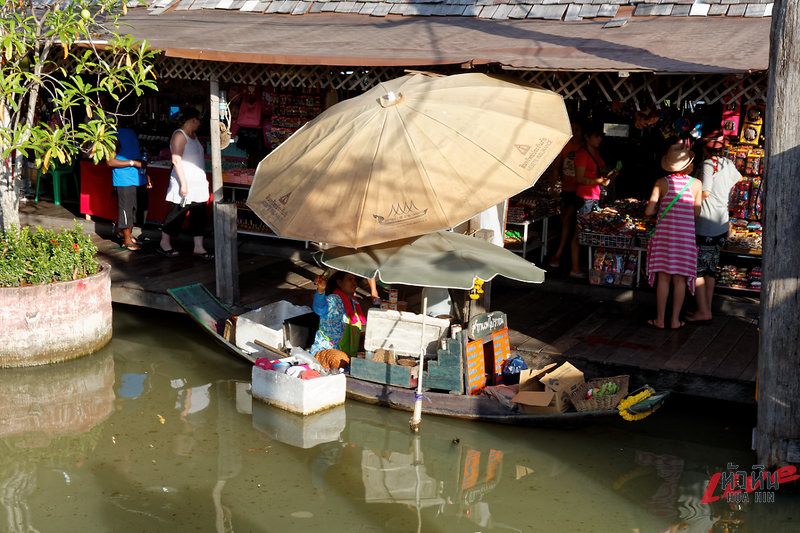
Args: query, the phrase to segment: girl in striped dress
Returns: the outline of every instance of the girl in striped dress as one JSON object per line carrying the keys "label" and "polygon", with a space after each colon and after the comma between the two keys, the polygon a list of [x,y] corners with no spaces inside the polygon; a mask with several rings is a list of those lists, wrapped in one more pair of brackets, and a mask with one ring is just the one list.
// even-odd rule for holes
{"label": "girl in striped dress", "polygon": [[657,301],[657,316],[647,323],[660,330],[666,328],[666,306],[671,286],[673,291],[673,303],[669,327],[676,330],[686,324],[679,319],[687,286],[694,295],[696,272],[697,250],[695,242],[695,216],[699,215],[702,201],[702,183],[689,175],[693,169],[693,153],[683,143],[671,146],[661,162],[662,168],[671,174],[656,181],[645,211],[646,215],[653,216],[658,212],[659,218],[648,247],[647,270],[650,286],[656,285]]}

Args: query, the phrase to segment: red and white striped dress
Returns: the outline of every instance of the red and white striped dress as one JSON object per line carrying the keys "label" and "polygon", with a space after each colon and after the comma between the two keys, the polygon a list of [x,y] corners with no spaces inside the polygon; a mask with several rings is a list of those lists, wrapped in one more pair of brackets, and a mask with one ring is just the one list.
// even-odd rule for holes
{"label": "red and white striped dress", "polygon": [[[690,292],[694,295],[698,249],[695,242],[695,229],[694,200],[691,188],[687,187],[658,224],[648,246],[647,268],[649,284],[653,286],[658,272],[686,276]],[[668,184],[667,194],[660,199],[659,216],[692,177],[685,174],[675,173],[666,177]]]}

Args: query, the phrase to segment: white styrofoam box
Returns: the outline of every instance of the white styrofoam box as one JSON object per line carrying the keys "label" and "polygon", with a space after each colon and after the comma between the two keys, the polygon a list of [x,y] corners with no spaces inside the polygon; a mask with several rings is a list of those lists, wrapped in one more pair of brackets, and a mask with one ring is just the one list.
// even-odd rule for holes
{"label": "white styrofoam box", "polygon": [[[370,308],[368,312],[364,346],[366,351],[374,351],[381,348],[391,351],[397,355],[418,356],[423,342],[426,347],[426,356],[435,358],[441,339],[448,335],[450,324],[449,320],[423,316],[415,313]],[[423,317],[425,322],[424,339],[422,327]]]}
{"label": "white styrofoam box", "polygon": [[344,403],[346,392],[346,378],[344,374],[330,375],[308,380],[288,376],[279,372],[254,366],[252,372],[252,391],[253,397],[285,410],[299,414],[306,415],[320,411]]}
{"label": "white styrofoam box", "polygon": [[346,425],[346,408],[342,405],[321,412],[306,416],[300,416],[256,401],[253,406],[253,427],[275,440],[300,448],[310,448],[320,444],[338,440]]}
{"label": "white styrofoam box", "polygon": [[258,340],[277,349],[284,349],[283,328],[283,323],[286,319],[312,312],[312,309],[307,306],[298,306],[282,300],[239,315],[236,322],[235,339],[237,346],[251,353],[266,351],[253,341]]}

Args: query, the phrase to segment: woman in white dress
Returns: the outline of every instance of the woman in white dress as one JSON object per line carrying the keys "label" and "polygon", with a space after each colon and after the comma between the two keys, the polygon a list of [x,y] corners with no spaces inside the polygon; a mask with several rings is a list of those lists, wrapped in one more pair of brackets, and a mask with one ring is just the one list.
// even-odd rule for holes
{"label": "woman in white dress", "polygon": [[213,260],[214,256],[204,248],[203,239],[206,222],[207,205],[209,198],[209,185],[205,170],[205,151],[196,134],[201,123],[198,109],[189,107],[181,110],[182,126],[173,133],[170,143],[173,165],[166,197],[166,201],[172,204],[165,220],[158,252],[168,257],[174,257],[180,254],[172,247],[172,239],[178,236],[187,214],[189,215],[189,231],[193,238],[193,257],[204,260]]}

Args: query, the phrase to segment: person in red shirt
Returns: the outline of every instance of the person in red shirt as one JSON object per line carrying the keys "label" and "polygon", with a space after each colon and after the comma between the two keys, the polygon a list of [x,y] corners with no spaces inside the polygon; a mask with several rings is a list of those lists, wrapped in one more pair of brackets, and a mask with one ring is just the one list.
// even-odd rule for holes
{"label": "person in red shirt", "polygon": [[[603,174],[604,163],[599,152],[599,148],[604,136],[601,123],[592,124],[584,128],[583,136],[585,144],[575,153],[575,174],[577,185],[576,195],[578,204],[577,215],[587,215],[599,205],[600,197],[600,186],[608,186],[611,180]],[[577,231],[574,233],[571,246],[572,260],[570,276],[574,278],[585,278],[586,274],[579,267],[579,256],[580,250]]]}
{"label": "person in red shirt", "polygon": [[560,173],[562,185],[560,215],[562,229],[558,249],[551,257],[549,261],[549,267],[559,268],[561,258],[572,238],[575,230],[575,216],[578,208],[577,185],[575,174],[575,156],[577,152],[583,145],[584,142],[581,125],[574,120],[571,124],[573,136],[561,152],[555,163],[556,169]]}

